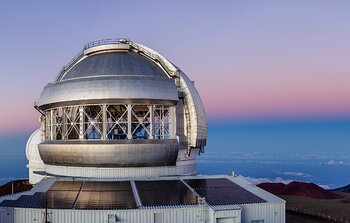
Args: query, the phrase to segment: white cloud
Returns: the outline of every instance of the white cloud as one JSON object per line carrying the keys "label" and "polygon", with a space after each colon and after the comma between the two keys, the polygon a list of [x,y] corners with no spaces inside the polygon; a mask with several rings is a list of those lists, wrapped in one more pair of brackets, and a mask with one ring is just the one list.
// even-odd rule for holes
{"label": "white cloud", "polygon": [[318,186],[322,187],[322,188],[327,190],[332,188],[330,186],[321,184],[317,184]]}
{"label": "white cloud", "polygon": [[306,178],[313,177],[310,175],[305,173],[299,172],[283,171],[276,171],[276,173],[280,175],[291,176],[296,176]]}
{"label": "white cloud", "polygon": [[341,161],[337,161],[332,159],[328,161],[324,164],[331,165],[341,165],[346,164],[344,162],[340,160]]}
{"label": "white cloud", "polygon": [[289,179],[284,179],[280,177],[272,178],[256,178],[252,177],[244,176],[241,175],[241,177],[252,183],[256,185],[262,183],[282,183],[287,184],[293,181],[295,180]]}

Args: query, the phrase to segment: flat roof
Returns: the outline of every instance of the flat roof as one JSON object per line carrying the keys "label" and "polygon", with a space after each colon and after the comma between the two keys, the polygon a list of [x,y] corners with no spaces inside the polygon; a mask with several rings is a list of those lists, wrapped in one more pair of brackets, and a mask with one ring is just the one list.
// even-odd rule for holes
{"label": "flat roof", "polygon": [[207,205],[220,209],[220,206],[225,207],[230,207],[235,205],[256,203],[277,202],[284,202],[284,201],[260,189],[239,177],[220,175],[222,176],[215,176],[162,177],[151,179],[142,179],[106,180],[96,179],[50,178],[40,181],[30,192],[4,197],[0,197],[0,206],[7,207],[30,208],[69,209],[137,209],[167,207],[191,207],[198,204],[198,199],[204,197]]}
{"label": "flat roof", "polygon": [[238,204],[259,203],[266,202],[265,200],[250,192],[242,187],[241,187],[229,180],[224,178],[219,178],[217,179],[191,179],[185,180],[188,185],[194,189],[201,197],[205,197],[206,201],[211,205],[227,205]]}
{"label": "flat roof", "polygon": [[157,181],[135,181],[141,201],[144,206],[154,206],[175,205],[193,205],[198,204],[197,197],[188,187],[179,180],[161,180]]}

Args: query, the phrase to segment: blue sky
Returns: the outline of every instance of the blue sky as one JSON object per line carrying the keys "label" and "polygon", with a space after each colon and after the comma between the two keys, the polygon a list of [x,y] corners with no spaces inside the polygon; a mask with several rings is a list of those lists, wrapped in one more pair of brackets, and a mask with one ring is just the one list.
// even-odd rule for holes
{"label": "blue sky", "polygon": [[159,1],[84,1],[80,0],[74,1],[23,1],[15,0],[1,2],[0,9],[1,50],[0,57],[0,93],[2,97],[0,115],[0,184],[13,178],[27,177],[25,150],[26,141],[32,132],[39,127],[39,114],[33,107],[45,85],[54,80],[60,69],[78,53],[86,43],[100,39],[125,37],[155,49],[179,67],[194,81],[204,103],[209,121],[208,142],[203,155],[198,160],[198,172],[208,174],[226,174],[234,170],[243,175],[264,180],[280,181],[301,180],[323,184],[333,188],[347,184],[350,164],[350,68],[349,63],[350,41],[350,0],[285,0]]}
{"label": "blue sky", "polygon": [[243,1],[106,1],[102,2],[92,1],[10,1],[1,3],[0,12],[0,38],[2,45],[0,57],[1,72],[0,93],[3,99],[0,120],[0,148],[2,152],[15,148],[22,150],[25,139],[34,129],[38,128],[38,112],[32,107],[44,86],[49,82],[53,81],[61,67],[79,52],[85,43],[104,38],[126,37],[155,49],[180,67],[195,82],[205,105],[209,122],[209,132],[208,149],[278,151],[349,150],[350,92],[350,69],[348,60],[350,49],[350,1],[303,0],[287,1]]}

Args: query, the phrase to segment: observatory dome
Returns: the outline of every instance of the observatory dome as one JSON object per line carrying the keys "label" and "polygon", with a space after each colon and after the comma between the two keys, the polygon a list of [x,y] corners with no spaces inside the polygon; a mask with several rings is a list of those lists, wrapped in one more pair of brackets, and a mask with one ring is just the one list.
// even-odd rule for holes
{"label": "observatory dome", "polygon": [[41,141],[40,135],[41,133],[39,129],[32,133],[32,134],[29,138],[26,145],[26,156],[28,160],[34,163],[40,164],[44,164],[43,163],[39,154],[38,149],[38,145]]}
{"label": "observatory dome", "polygon": [[63,176],[94,177],[121,177],[183,175],[195,174],[195,156],[201,154],[206,143],[207,130],[205,112],[199,95],[192,82],[185,74],[157,52],[145,46],[126,39],[96,41],[86,45],[60,72],[54,81],[46,86],[42,92],[36,105],[41,114],[41,142],[38,146],[41,159],[45,164],[45,170],[47,174]]}
{"label": "observatory dome", "polygon": [[31,136],[29,138],[26,145],[26,156],[29,162],[28,164],[29,172],[29,177],[32,181],[33,182],[40,181],[42,177],[40,174],[37,174],[34,172],[41,173],[45,170],[45,166],[41,158],[39,153],[38,146],[41,142],[41,133],[40,129],[37,129],[37,130],[33,132]]}

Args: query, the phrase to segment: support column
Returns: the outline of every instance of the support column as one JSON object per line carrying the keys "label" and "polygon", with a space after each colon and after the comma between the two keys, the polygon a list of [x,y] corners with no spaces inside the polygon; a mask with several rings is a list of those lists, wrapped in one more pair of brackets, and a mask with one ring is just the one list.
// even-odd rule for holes
{"label": "support column", "polygon": [[85,107],[81,106],[79,108],[79,140],[83,140],[84,138],[84,108]]}
{"label": "support column", "polygon": [[51,122],[50,113],[49,111],[45,111],[45,140],[50,140],[50,133],[51,135],[50,131],[51,133],[50,122]]}
{"label": "support column", "polygon": [[150,132],[149,139],[154,139],[154,105],[150,105],[152,106],[149,106],[150,118]]}
{"label": "support column", "polygon": [[102,104],[102,135],[101,139],[104,140],[108,139],[107,138],[107,110],[106,112],[107,108],[106,110],[107,107],[105,103],[103,106]]}
{"label": "support column", "polygon": [[161,139],[165,139],[165,111],[164,106],[161,106]]}
{"label": "support column", "polygon": [[171,106],[170,108],[169,106],[169,139],[173,139],[176,138],[176,110],[175,106]]}
{"label": "support column", "polygon": [[62,131],[62,140],[66,140],[67,138],[67,125],[68,125],[67,121],[67,117],[66,112],[67,108],[62,108],[62,121],[61,125]]}
{"label": "support column", "polygon": [[54,122],[53,109],[51,109],[50,112],[50,140],[54,140]]}
{"label": "support column", "polygon": [[41,141],[45,141],[46,139],[46,130],[47,132],[46,127],[47,120],[46,122],[46,117],[45,115],[41,115],[40,117],[40,121],[41,127],[40,125],[41,129]]}
{"label": "support column", "polygon": [[128,133],[127,137],[128,139],[132,139],[132,122],[131,124],[132,118],[131,119],[132,115],[132,106],[133,105],[129,104],[127,106],[128,124]]}

